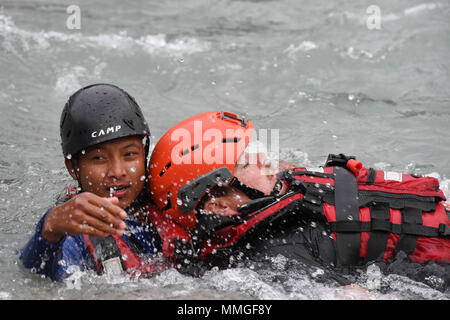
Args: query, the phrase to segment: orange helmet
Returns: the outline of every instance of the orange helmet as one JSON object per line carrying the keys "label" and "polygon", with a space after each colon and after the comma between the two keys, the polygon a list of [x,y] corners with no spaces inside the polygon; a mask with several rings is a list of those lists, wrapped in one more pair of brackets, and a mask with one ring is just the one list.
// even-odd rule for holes
{"label": "orange helmet", "polygon": [[197,221],[194,210],[200,200],[209,189],[215,186],[226,186],[232,179],[235,166],[238,159],[249,143],[253,132],[253,122],[229,112],[214,111],[196,115],[182,121],[165,133],[157,143],[152,153],[149,165],[149,183],[151,195],[159,209],[170,216],[181,225],[191,230],[195,225]]}

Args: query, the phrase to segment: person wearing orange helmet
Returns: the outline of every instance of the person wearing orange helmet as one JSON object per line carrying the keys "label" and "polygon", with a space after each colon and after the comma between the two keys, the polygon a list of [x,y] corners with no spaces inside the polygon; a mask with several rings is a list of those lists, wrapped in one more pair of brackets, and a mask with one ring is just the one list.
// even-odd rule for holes
{"label": "person wearing orange helmet", "polygon": [[[260,172],[271,168],[272,164],[268,161],[264,147],[259,141],[255,140],[254,130],[252,122],[235,114],[228,112],[215,111],[199,114],[184,120],[166,132],[160,139],[153,150],[149,165],[150,181],[150,192],[157,206],[172,217],[175,221],[190,230],[196,225],[197,218],[194,212],[194,208],[208,190],[215,185],[227,185],[232,186],[246,193],[252,200],[273,193],[279,193],[283,185],[279,185],[275,170],[264,174]],[[285,162],[281,162],[284,168],[294,166]],[[200,183],[192,183],[194,179]]]}
{"label": "person wearing orange helmet", "polygon": [[[449,220],[442,202],[445,198],[435,178],[417,177],[405,174],[398,176],[363,167],[355,158],[342,155],[330,155],[325,166],[314,172],[285,163],[275,171],[265,149],[255,138],[253,122],[230,112],[212,111],[193,116],[177,124],[164,135],[154,148],[150,162],[150,192],[159,210],[186,231],[180,242],[175,235],[170,241],[175,253],[189,253],[190,259],[183,255],[177,260],[180,267],[182,260],[191,265],[198,262],[206,268],[213,266],[227,267],[245,257],[282,254],[314,266],[352,267],[378,260],[388,261],[404,252],[415,262],[450,262]],[[429,250],[430,246],[434,248],[446,248],[443,253],[438,250]]]}

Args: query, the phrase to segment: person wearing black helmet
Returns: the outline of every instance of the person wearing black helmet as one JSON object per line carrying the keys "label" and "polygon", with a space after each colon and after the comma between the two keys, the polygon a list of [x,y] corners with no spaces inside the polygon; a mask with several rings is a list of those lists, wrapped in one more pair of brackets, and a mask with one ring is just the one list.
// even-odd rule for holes
{"label": "person wearing black helmet", "polygon": [[143,218],[150,207],[147,176],[147,160],[149,153],[149,127],[138,104],[129,94],[119,87],[109,84],[95,84],[83,88],[74,93],[66,103],[61,115],[60,126],[61,144],[67,170],[73,179],[77,181],[78,187],[58,201],[54,208],[49,209],[37,225],[35,234],[22,250],[20,258],[24,266],[49,277],[53,280],[62,280],[70,276],[73,264],[82,270],[95,269],[99,274],[126,271],[143,273],[154,272],[154,266],[145,264],[142,260],[144,256],[152,256],[160,250],[160,239],[153,226],[143,225]]}

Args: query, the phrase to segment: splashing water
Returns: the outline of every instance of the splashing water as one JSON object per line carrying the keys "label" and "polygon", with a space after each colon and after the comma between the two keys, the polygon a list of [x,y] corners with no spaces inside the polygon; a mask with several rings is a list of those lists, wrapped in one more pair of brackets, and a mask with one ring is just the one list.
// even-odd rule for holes
{"label": "splashing water", "polygon": [[397,274],[386,275],[374,266],[360,270],[352,279],[364,292],[355,287],[343,288],[327,278],[325,270],[307,268],[280,256],[269,258],[265,265],[248,265],[227,270],[210,270],[201,278],[191,278],[169,268],[148,279],[138,279],[127,276],[100,277],[93,273],[75,270],[72,278],[64,283],[56,283],[22,268],[18,260],[17,251],[33,233],[37,222],[71,178],[66,171],[60,149],[59,132],[60,113],[68,96],[82,86],[96,82],[112,82],[129,90],[139,103],[156,140],[174,124],[193,114],[218,109],[247,114],[260,128],[280,129],[280,158],[307,167],[321,167],[328,153],[344,153],[354,155],[368,167],[437,176],[445,196],[450,197],[450,145],[444,138],[448,136],[449,102],[448,72],[450,60],[448,42],[450,6],[445,2],[378,1],[382,14],[382,28],[373,32],[366,27],[366,9],[369,4],[341,1],[337,4],[321,1],[300,4],[295,0],[267,1],[185,1],[182,5],[165,2],[127,3],[115,0],[95,2],[81,1],[82,25],[80,31],[65,28],[66,5],[40,1],[24,5],[12,1],[2,4],[0,11],[0,125],[3,129],[0,138],[0,299],[181,299],[202,299],[450,299],[449,291],[439,292],[441,278],[430,276],[425,284]]}

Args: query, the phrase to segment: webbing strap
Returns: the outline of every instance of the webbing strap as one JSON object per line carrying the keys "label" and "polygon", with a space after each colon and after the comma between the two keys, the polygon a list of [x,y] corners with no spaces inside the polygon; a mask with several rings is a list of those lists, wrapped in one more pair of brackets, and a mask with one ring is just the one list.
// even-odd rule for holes
{"label": "webbing strap", "polygon": [[404,234],[416,236],[435,237],[450,237],[450,227],[443,223],[439,224],[439,227],[433,227],[414,224],[395,224],[388,221],[374,221],[370,222],[352,221],[339,221],[335,222],[329,222],[331,232],[363,232],[380,231],[397,234]]}
{"label": "webbing strap", "polygon": [[[334,167],[335,177],[335,193],[336,221],[359,221],[359,213],[358,196],[357,181],[354,175],[349,171],[347,169],[336,166]],[[336,232],[336,241],[338,260],[343,265],[356,265],[360,260],[360,232],[346,232],[344,233]]]}
{"label": "webbing strap", "polygon": [[[406,234],[401,234],[399,238],[394,252],[394,256],[400,251],[404,251],[407,255],[411,255],[414,251],[416,246],[417,240],[417,235],[413,235],[404,233]],[[422,225],[423,220],[422,219],[422,210],[415,208],[406,207],[401,210],[402,220],[402,224],[409,226],[413,226]]]}
{"label": "webbing strap", "polygon": [[[368,242],[366,254],[365,258],[365,262],[373,261],[377,259],[382,257],[385,251],[389,234],[389,233],[381,231],[372,231]],[[372,224],[376,225],[384,222],[389,222],[389,205],[386,203],[381,203],[370,209],[371,213]]]}
{"label": "webbing strap", "polygon": [[90,241],[92,242],[96,257],[99,260],[97,261],[103,268],[97,271],[101,274],[105,271],[104,268],[105,267],[104,262],[111,259],[116,258],[120,258],[120,263],[122,267],[122,270],[127,270],[122,259],[122,254],[113,237],[110,235],[104,238],[92,236],[89,236]]}

